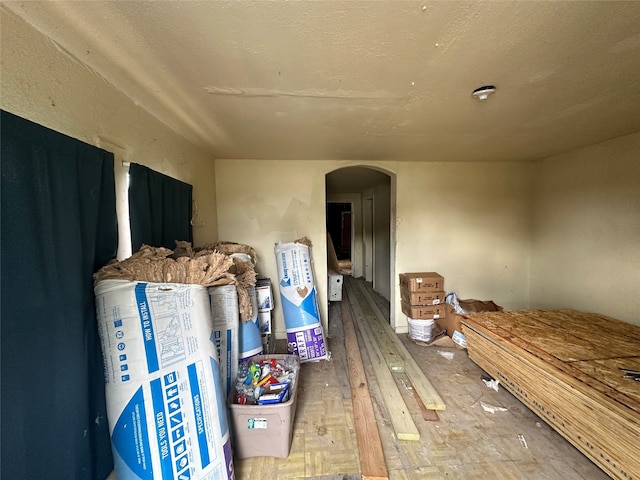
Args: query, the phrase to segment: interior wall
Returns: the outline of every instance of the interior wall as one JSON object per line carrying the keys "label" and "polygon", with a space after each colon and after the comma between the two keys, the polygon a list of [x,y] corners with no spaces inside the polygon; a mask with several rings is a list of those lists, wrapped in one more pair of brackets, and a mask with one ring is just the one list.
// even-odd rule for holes
{"label": "interior wall", "polygon": [[209,155],[169,129],[109,84],[104,79],[81,64],[6,8],[2,8],[0,32],[2,47],[2,74],[0,80],[0,107],[7,111],[87,143],[113,152],[116,160],[116,177],[120,179],[118,183],[126,191],[126,182],[121,181],[123,177],[122,161],[143,164],[155,170],[193,185],[193,195],[199,211],[199,223],[193,230],[195,245],[217,241],[217,224],[215,202],[215,166]]}
{"label": "interior wall", "polygon": [[544,160],[538,165],[534,193],[534,209],[531,281],[531,303],[534,308],[570,308],[607,315],[621,320],[640,325],[640,195],[640,132]]}
{"label": "interior wall", "polygon": [[505,308],[527,308],[529,303],[529,268],[531,224],[531,201],[533,165],[528,163],[418,163],[398,162],[397,167],[396,222],[396,272],[394,280],[395,304],[395,325],[397,331],[407,331],[407,318],[401,311],[398,274],[405,272],[435,271],[444,276],[444,285],[447,292],[456,291],[459,297],[494,301]]}
{"label": "interior wall", "polygon": [[[456,290],[462,298],[492,299],[506,308],[528,308],[532,174],[533,164],[489,163],[456,163],[370,162],[374,166],[396,174],[396,224],[390,227],[396,231],[396,258],[394,278],[391,286],[392,323],[399,332],[407,331],[406,317],[400,310],[398,273],[416,271],[436,271],[444,275],[446,290]],[[314,269],[324,323],[327,310],[326,281],[326,277],[325,206],[325,174],[349,163],[328,161],[288,161],[216,160],[218,227],[220,239],[251,244],[259,252],[258,272],[275,280],[277,276],[273,246],[279,241],[290,241],[305,235],[313,241]],[[284,337],[284,321],[278,304],[273,314],[276,335]]]}
{"label": "interior wall", "polygon": [[328,325],[327,274],[326,256],[325,177],[328,162],[312,161],[216,160],[216,178],[218,233],[221,241],[231,241],[251,245],[256,251],[258,259],[256,270],[259,276],[272,278],[275,308],[272,312],[272,325],[278,338],[286,337],[278,287],[277,270],[274,248],[278,242],[290,242],[306,236],[311,240],[314,278],[318,294],[319,309],[325,331]]}

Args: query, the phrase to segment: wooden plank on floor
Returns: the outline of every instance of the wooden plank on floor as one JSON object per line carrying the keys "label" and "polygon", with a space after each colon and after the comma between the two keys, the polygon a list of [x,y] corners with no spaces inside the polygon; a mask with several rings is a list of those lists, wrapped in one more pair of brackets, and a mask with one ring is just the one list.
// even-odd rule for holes
{"label": "wooden plank on floor", "polygon": [[348,303],[348,293],[343,291],[343,299],[341,307],[345,346],[349,370],[357,441],[360,459],[360,466],[363,479],[389,479],[381,441],[377,427],[367,381],[363,366],[351,313]]}
{"label": "wooden plank on floor", "polygon": [[383,356],[377,344],[369,323],[363,314],[360,304],[349,296],[349,303],[353,312],[353,317],[362,337],[381,391],[381,395],[387,410],[394,431],[398,440],[416,441],[420,440],[420,434],[413,420],[391,372],[385,363]]}
{"label": "wooden plank on floor", "polygon": [[[426,407],[418,395],[413,396],[417,402],[419,408],[425,421],[430,421],[435,422],[439,421],[439,417],[437,411],[425,408]],[[411,385],[412,390],[415,391],[415,388]]]}
{"label": "wooden plank on floor", "polygon": [[[371,329],[377,345],[390,371],[395,373],[404,372],[404,359],[396,347],[393,341],[384,329],[377,328]],[[351,298],[359,300],[356,303],[361,306],[362,314],[368,324],[373,324],[376,320],[376,316],[379,311],[378,305],[370,302],[368,298],[364,297],[358,290]]]}
{"label": "wooden plank on floor", "polygon": [[[396,347],[393,341],[385,330],[380,328],[370,329],[372,333],[374,340],[380,351],[387,366],[390,371],[396,373],[405,371],[405,359]],[[363,311],[363,315],[368,325],[377,323],[375,310],[377,306],[371,305],[367,300],[364,303],[358,302],[361,306]],[[358,298],[363,301],[364,297],[361,296]]]}
{"label": "wooden plank on floor", "polygon": [[426,408],[432,410],[444,410],[447,406],[442,399],[419,366],[415,361],[393,329],[377,307],[375,301],[362,283],[350,277],[345,279],[343,286],[346,290],[357,298],[364,296],[373,308],[378,326],[386,331],[388,337],[391,338],[395,348],[404,360],[404,368],[405,372],[410,379],[414,387],[414,391],[419,395]]}

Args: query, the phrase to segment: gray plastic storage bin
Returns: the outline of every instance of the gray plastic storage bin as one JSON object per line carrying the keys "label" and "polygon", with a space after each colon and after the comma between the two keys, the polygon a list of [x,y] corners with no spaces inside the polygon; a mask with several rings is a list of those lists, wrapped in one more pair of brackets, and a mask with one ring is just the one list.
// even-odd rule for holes
{"label": "gray plastic storage bin", "polygon": [[290,451],[293,433],[293,423],[295,415],[297,399],[297,386],[299,381],[300,369],[299,357],[295,355],[274,354],[272,355],[259,355],[252,357],[251,361],[258,362],[262,360],[274,358],[279,362],[288,365],[292,365],[295,372],[295,378],[290,388],[289,400],[281,404],[258,405],[242,405],[233,403],[234,393],[229,394],[228,405],[230,413],[235,457],[239,459],[264,456],[287,458]]}

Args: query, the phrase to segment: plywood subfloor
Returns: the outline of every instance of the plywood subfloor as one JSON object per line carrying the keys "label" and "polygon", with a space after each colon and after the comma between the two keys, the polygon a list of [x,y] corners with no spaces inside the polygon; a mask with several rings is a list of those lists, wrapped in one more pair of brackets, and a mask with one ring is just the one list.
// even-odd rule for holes
{"label": "plywood subfloor", "polygon": [[[401,441],[395,438],[375,376],[371,374],[369,384],[388,471],[390,479],[439,479],[606,480],[608,476],[513,396],[501,387],[496,392],[482,382],[483,371],[469,359],[466,350],[415,345],[404,333],[400,338],[414,359],[421,367],[446,404],[446,408],[429,421],[415,398],[408,379],[399,379],[404,398],[421,435],[419,441]],[[360,478],[359,461],[342,333],[339,302],[331,302],[330,309],[328,344],[333,356],[330,361],[304,364],[291,453],[288,459],[253,458],[235,461],[236,478],[240,480],[262,478],[284,479],[353,480]],[[372,292],[373,303],[388,316],[388,302]],[[373,372],[365,347],[360,347],[365,371]],[[496,407],[506,410],[491,413],[486,410]]]}

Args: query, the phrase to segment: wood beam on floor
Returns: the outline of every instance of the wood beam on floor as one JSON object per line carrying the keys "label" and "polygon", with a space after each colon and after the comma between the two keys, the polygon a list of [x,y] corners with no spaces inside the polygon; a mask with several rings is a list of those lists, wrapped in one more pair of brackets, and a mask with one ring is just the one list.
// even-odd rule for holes
{"label": "wood beam on floor", "polygon": [[420,434],[413,420],[392,373],[384,359],[370,325],[363,313],[361,305],[349,295],[348,300],[353,313],[353,318],[361,335],[375,375],[381,391],[382,398],[397,438],[401,440],[416,441],[420,440]]}
{"label": "wood beam on floor", "polygon": [[363,283],[349,277],[346,277],[343,285],[348,293],[355,297],[362,304],[367,304],[373,313],[368,319],[376,325],[376,329],[386,332],[385,337],[391,340],[385,344],[385,348],[394,350],[403,359],[405,372],[410,379],[414,387],[414,391],[419,395],[426,408],[432,410],[444,410],[446,405],[438,393],[432,385],[420,367],[415,361],[389,323],[382,315],[375,302]]}
{"label": "wood beam on floor", "polygon": [[343,298],[341,309],[344,334],[344,340],[352,394],[354,421],[356,428],[356,436],[360,459],[360,464],[363,480],[377,480],[388,479],[388,473],[384,458],[382,444],[376,423],[367,380],[364,370],[351,313],[348,302],[348,293],[343,291]]}

